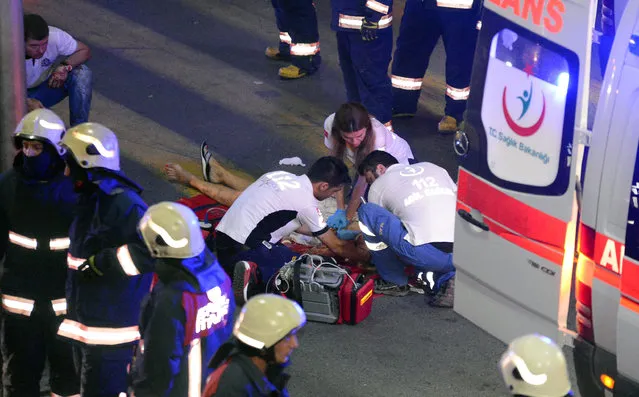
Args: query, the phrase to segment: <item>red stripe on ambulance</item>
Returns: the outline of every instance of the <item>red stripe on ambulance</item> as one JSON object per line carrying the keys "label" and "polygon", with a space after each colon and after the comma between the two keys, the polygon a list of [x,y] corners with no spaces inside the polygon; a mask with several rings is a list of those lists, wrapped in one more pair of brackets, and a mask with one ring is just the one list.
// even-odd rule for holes
{"label": "red stripe on ambulance", "polygon": [[567,224],[562,221],[511,197],[482,180],[460,168],[457,199],[458,200],[457,209],[475,209],[481,212],[485,217],[483,221],[488,225],[492,233],[511,242],[516,245],[561,266],[563,261],[563,248]]}
{"label": "red stripe on ambulance", "polygon": [[466,205],[479,211],[485,216],[513,231],[535,241],[555,246],[563,250],[567,223],[519,201],[464,170],[460,167],[458,186],[458,194],[457,199]]}

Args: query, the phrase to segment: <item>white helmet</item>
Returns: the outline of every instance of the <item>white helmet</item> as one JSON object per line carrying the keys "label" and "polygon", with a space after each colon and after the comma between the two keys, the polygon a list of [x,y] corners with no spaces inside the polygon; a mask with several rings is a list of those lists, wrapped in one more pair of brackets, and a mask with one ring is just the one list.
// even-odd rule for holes
{"label": "white helmet", "polygon": [[562,397],[571,392],[571,386],[565,357],[560,347],[547,337],[537,334],[531,334],[517,338],[511,342],[507,350],[502,356],[500,362],[500,368],[505,383],[512,394],[536,397]]}
{"label": "white helmet", "polygon": [[306,316],[303,310],[296,302],[275,294],[259,294],[249,299],[243,307],[234,325],[233,334],[236,338],[245,344],[257,349],[267,349],[273,346],[292,332],[304,326],[306,322]]}
{"label": "white helmet", "polygon": [[22,148],[21,140],[36,140],[48,143],[52,145],[61,156],[65,153],[65,149],[59,145],[65,134],[65,125],[61,118],[49,109],[37,109],[30,112],[22,118],[14,132],[14,144],[17,150]]}
{"label": "white helmet", "polygon": [[118,140],[114,133],[108,128],[98,123],[87,122],[75,126],[69,129],[62,140],[61,144],[69,150],[72,154],[79,166],[86,169],[95,168],[103,168],[115,171],[120,171]]}
{"label": "white helmet", "polygon": [[172,202],[161,202],[148,208],[139,223],[139,229],[146,246],[154,258],[189,258],[199,255],[205,248],[205,244],[197,217],[191,209],[181,204]]}

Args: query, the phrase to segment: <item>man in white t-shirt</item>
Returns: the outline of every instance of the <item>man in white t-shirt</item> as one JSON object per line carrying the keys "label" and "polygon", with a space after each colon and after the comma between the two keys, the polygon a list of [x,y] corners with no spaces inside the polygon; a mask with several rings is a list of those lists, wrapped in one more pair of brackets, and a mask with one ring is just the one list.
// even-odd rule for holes
{"label": "man in white t-shirt", "polygon": [[358,171],[371,185],[368,196],[369,202],[360,206],[358,212],[360,229],[364,235],[365,242],[371,253],[371,259],[382,279],[375,285],[376,292],[394,296],[403,296],[409,292],[408,279],[404,268],[411,264],[422,274],[417,278],[429,281],[424,287],[430,299],[429,305],[441,307],[452,307],[455,270],[452,261],[452,248],[453,244],[457,186],[444,169],[431,163],[423,162],[410,165],[401,165],[389,152],[373,151],[359,164]]}
{"label": "man in white t-shirt", "polygon": [[70,125],[73,126],[88,121],[91,104],[92,92],[92,75],[90,70],[85,64],[91,57],[90,50],[85,44],[76,40],[63,30],[48,25],[42,17],[36,14],[26,14],[24,18],[25,58],[27,97],[27,106],[29,111],[39,108],[49,108],[62,101],[65,97],[69,96]]}
{"label": "man in white t-shirt", "polygon": [[369,258],[369,253],[364,247],[358,248],[354,242],[339,239],[333,230],[326,225],[319,208],[319,202],[331,196],[351,182],[346,165],[336,157],[326,156],[316,161],[305,175],[298,176],[284,171],[276,171],[265,174],[241,193],[228,210],[216,228],[216,247],[218,259],[227,272],[233,275],[233,283],[236,300],[241,305],[257,287],[263,287],[280,268],[297,254],[281,243],[282,239],[295,231],[299,233],[316,236],[337,255],[358,262],[366,262]]}

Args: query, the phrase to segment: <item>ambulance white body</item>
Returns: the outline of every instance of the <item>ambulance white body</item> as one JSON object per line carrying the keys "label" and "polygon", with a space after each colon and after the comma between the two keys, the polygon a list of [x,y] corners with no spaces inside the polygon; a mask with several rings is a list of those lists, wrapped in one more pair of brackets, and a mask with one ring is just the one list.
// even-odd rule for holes
{"label": "ambulance white body", "polygon": [[[460,163],[454,258],[457,269],[455,311],[506,343],[521,335],[536,331],[573,346],[580,393],[583,397],[610,395],[639,396],[639,121],[639,0],[628,0],[617,27],[615,40],[602,87],[592,132],[586,130],[591,58],[591,37],[596,7],[596,2],[561,0],[486,0],[475,60],[468,108],[463,127],[454,140]],[[582,156],[587,145],[588,156]]]}

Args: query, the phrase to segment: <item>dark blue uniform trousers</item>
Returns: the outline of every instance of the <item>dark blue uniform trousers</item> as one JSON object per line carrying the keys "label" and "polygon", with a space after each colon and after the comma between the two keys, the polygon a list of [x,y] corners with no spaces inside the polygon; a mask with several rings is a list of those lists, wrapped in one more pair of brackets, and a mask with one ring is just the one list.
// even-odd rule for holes
{"label": "dark blue uniform trousers", "polygon": [[392,120],[392,96],[391,83],[388,74],[388,66],[391,59],[393,42],[392,37],[392,28],[379,29],[377,39],[367,42],[361,38],[361,33],[357,30],[336,32],[338,47],[339,60],[343,75],[348,102],[361,102],[372,115],[384,124]]}
{"label": "dark blue uniform trousers", "polygon": [[[317,17],[315,7],[312,0],[270,0],[275,11],[276,23],[280,33],[288,33],[292,43],[306,44],[319,43],[319,35]],[[281,55],[286,57],[291,56],[292,64],[309,73],[315,72],[321,63],[321,58],[319,50],[316,54],[308,55],[296,55],[291,53],[291,45],[281,35],[279,45],[279,50]]]}
{"label": "dark blue uniform trousers", "polygon": [[[407,0],[393,59],[392,72],[393,77],[422,80],[425,74],[433,51],[440,37],[442,37],[446,53],[446,79],[447,89],[445,113],[461,121],[467,100],[458,98],[465,96],[458,91],[469,87],[474,54],[478,31],[476,27],[478,16],[476,9],[465,10],[439,7],[430,9],[422,0]],[[393,79],[393,114],[416,114],[421,86],[412,85],[410,89],[400,87]],[[449,93],[450,88],[455,92]]]}

